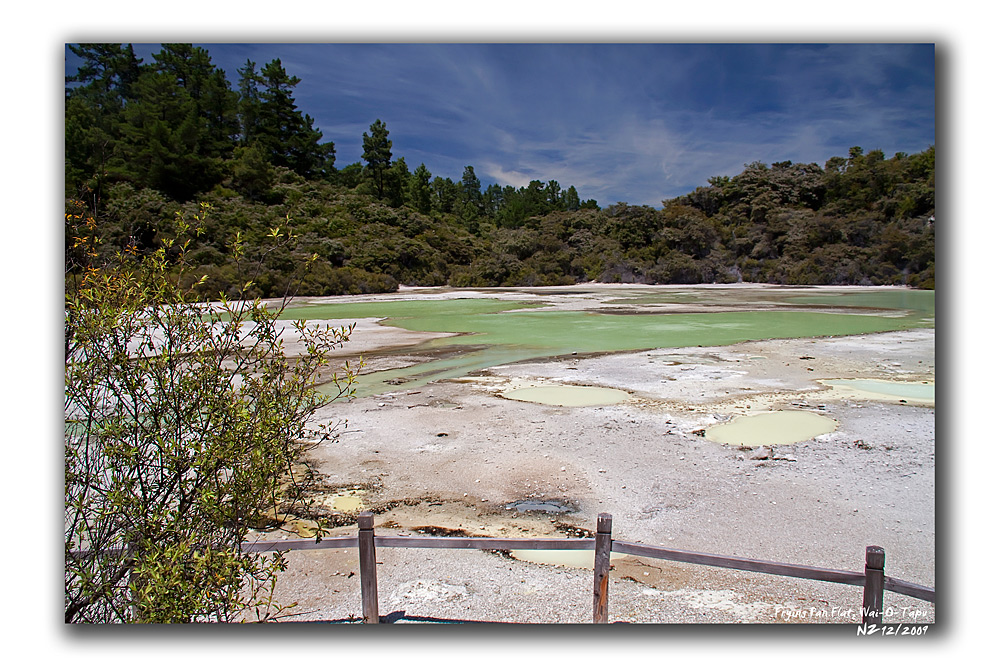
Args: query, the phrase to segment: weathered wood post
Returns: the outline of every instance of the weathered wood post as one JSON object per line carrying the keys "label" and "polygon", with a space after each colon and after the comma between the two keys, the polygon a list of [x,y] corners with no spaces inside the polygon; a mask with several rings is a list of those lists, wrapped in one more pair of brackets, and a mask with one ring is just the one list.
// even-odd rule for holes
{"label": "weathered wood post", "polygon": [[598,517],[595,545],[594,580],[593,623],[607,624],[608,620],[608,596],[610,573],[611,536],[612,522],[612,516],[607,513],[600,513]]}
{"label": "weathered wood post", "polygon": [[365,623],[379,623],[375,548],[374,539],[374,514],[370,511],[364,511],[358,516],[359,535],[358,539],[363,616]]}
{"label": "weathered wood post", "polygon": [[884,573],[885,555],[883,548],[876,546],[867,546],[866,551],[865,574],[865,582],[863,592],[863,605],[864,623],[868,624],[881,625],[882,621],[884,582],[885,577]]}

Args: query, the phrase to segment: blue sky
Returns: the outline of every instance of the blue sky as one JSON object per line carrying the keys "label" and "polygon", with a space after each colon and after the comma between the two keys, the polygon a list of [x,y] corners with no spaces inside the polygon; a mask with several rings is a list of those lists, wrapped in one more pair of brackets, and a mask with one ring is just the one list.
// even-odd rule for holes
{"label": "blue sky", "polygon": [[[472,165],[481,182],[520,187],[535,179],[575,186],[582,198],[594,198],[603,206],[619,201],[660,206],[663,199],[685,194],[715,175],[736,175],[751,161],[823,162],[857,144],[866,150],[918,152],[935,143],[935,61],[934,44],[316,44],[202,44],[236,87],[237,69],[250,58],[260,66],[279,57],[287,72],[303,80],[294,91],[297,104],[336,147],[338,168],[361,159],[361,136],[377,117],[388,125],[394,157],[404,156],[411,170],[423,162],[434,175],[459,180],[466,165]],[[138,53],[149,63],[158,44],[135,44]]]}

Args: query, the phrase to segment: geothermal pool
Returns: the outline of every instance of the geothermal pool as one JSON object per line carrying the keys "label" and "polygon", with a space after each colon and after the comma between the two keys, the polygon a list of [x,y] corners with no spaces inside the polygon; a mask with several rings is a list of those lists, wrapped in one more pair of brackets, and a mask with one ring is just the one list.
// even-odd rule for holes
{"label": "geothermal pool", "polygon": [[326,299],[287,308],[280,319],[337,320],[379,318],[381,324],[414,331],[454,334],[392,351],[396,355],[421,355],[430,361],[360,376],[355,395],[362,397],[390,390],[416,388],[437,380],[461,377],[487,368],[534,359],[676,347],[728,345],[751,340],[852,335],[934,326],[934,292],[898,289],[876,290],[840,290],[825,288],[636,286],[593,287],[584,285],[556,290],[511,289],[426,291],[375,297]]}
{"label": "geothermal pool", "polygon": [[820,380],[820,383],[834,388],[839,395],[861,398],[896,401],[918,405],[935,406],[935,384],[931,382],[904,382],[862,378],[853,379]]}
{"label": "geothermal pool", "polygon": [[715,442],[753,447],[790,444],[806,441],[823,434],[833,432],[837,425],[835,420],[812,412],[801,410],[782,410],[738,417],[728,422],[706,429],[704,437]]}
{"label": "geothermal pool", "polygon": [[506,398],[515,400],[562,407],[588,407],[606,405],[611,405],[623,402],[629,398],[629,394],[624,391],[609,388],[590,386],[562,385],[542,385],[518,388],[506,391],[500,394]]}

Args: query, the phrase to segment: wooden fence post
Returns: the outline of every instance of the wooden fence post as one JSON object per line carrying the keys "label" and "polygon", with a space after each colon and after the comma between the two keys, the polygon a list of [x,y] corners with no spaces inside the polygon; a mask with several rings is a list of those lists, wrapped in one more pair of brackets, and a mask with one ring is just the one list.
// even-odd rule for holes
{"label": "wooden fence post", "polygon": [[608,623],[608,593],[610,574],[611,535],[612,521],[612,516],[607,513],[600,513],[598,517],[595,545],[593,623]]}
{"label": "wooden fence post", "polygon": [[365,623],[379,623],[376,566],[374,535],[374,514],[370,511],[364,511],[358,516],[359,535],[358,539],[363,617]]}
{"label": "wooden fence post", "polygon": [[865,624],[881,625],[882,619],[884,584],[885,578],[884,574],[885,554],[883,548],[876,546],[867,546],[866,551],[865,574],[865,582],[863,592],[863,611]]}

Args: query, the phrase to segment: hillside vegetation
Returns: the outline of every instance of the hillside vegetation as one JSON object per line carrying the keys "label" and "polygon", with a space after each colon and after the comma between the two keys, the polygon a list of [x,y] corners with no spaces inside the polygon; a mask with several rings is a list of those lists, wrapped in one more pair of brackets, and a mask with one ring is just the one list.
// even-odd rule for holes
{"label": "hillside vegetation", "polygon": [[[902,285],[933,289],[935,246],[935,147],[912,155],[851,147],[846,156],[833,156],[823,164],[749,162],[738,176],[717,176],[687,195],[664,201],[662,209],[621,202],[601,208],[594,199],[583,200],[574,186],[536,180],[523,187],[482,185],[471,164],[458,179],[433,174],[422,164],[411,170],[402,156],[393,156],[389,129],[378,119],[363,136],[363,153],[357,161],[337,169],[335,148],[294,103],[294,87],[300,82],[277,59],[260,67],[247,61],[234,88],[203,48],[171,43],[143,64],[128,45],[90,44],[70,47],[84,63],[66,83],[67,275],[94,261],[77,255],[78,221],[92,217],[100,255],[127,249],[139,254],[150,253],[171,230],[178,212],[191,218],[207,203],[212,210],[185,255],[195,274],[207,276],[196,289],[206,298],[239,293],[251,278],[250,294],[264,297],[384,292],[406,285],[497,286],[559,285],[588,281],[660,283],[723,283],[745,281],[785,284]],[[243,266],[234,261],[233,243],[242,247]],[[293,243],[274,244],[275,237],[291,235]],[[246,257],[254,260],[248,277]]]}

